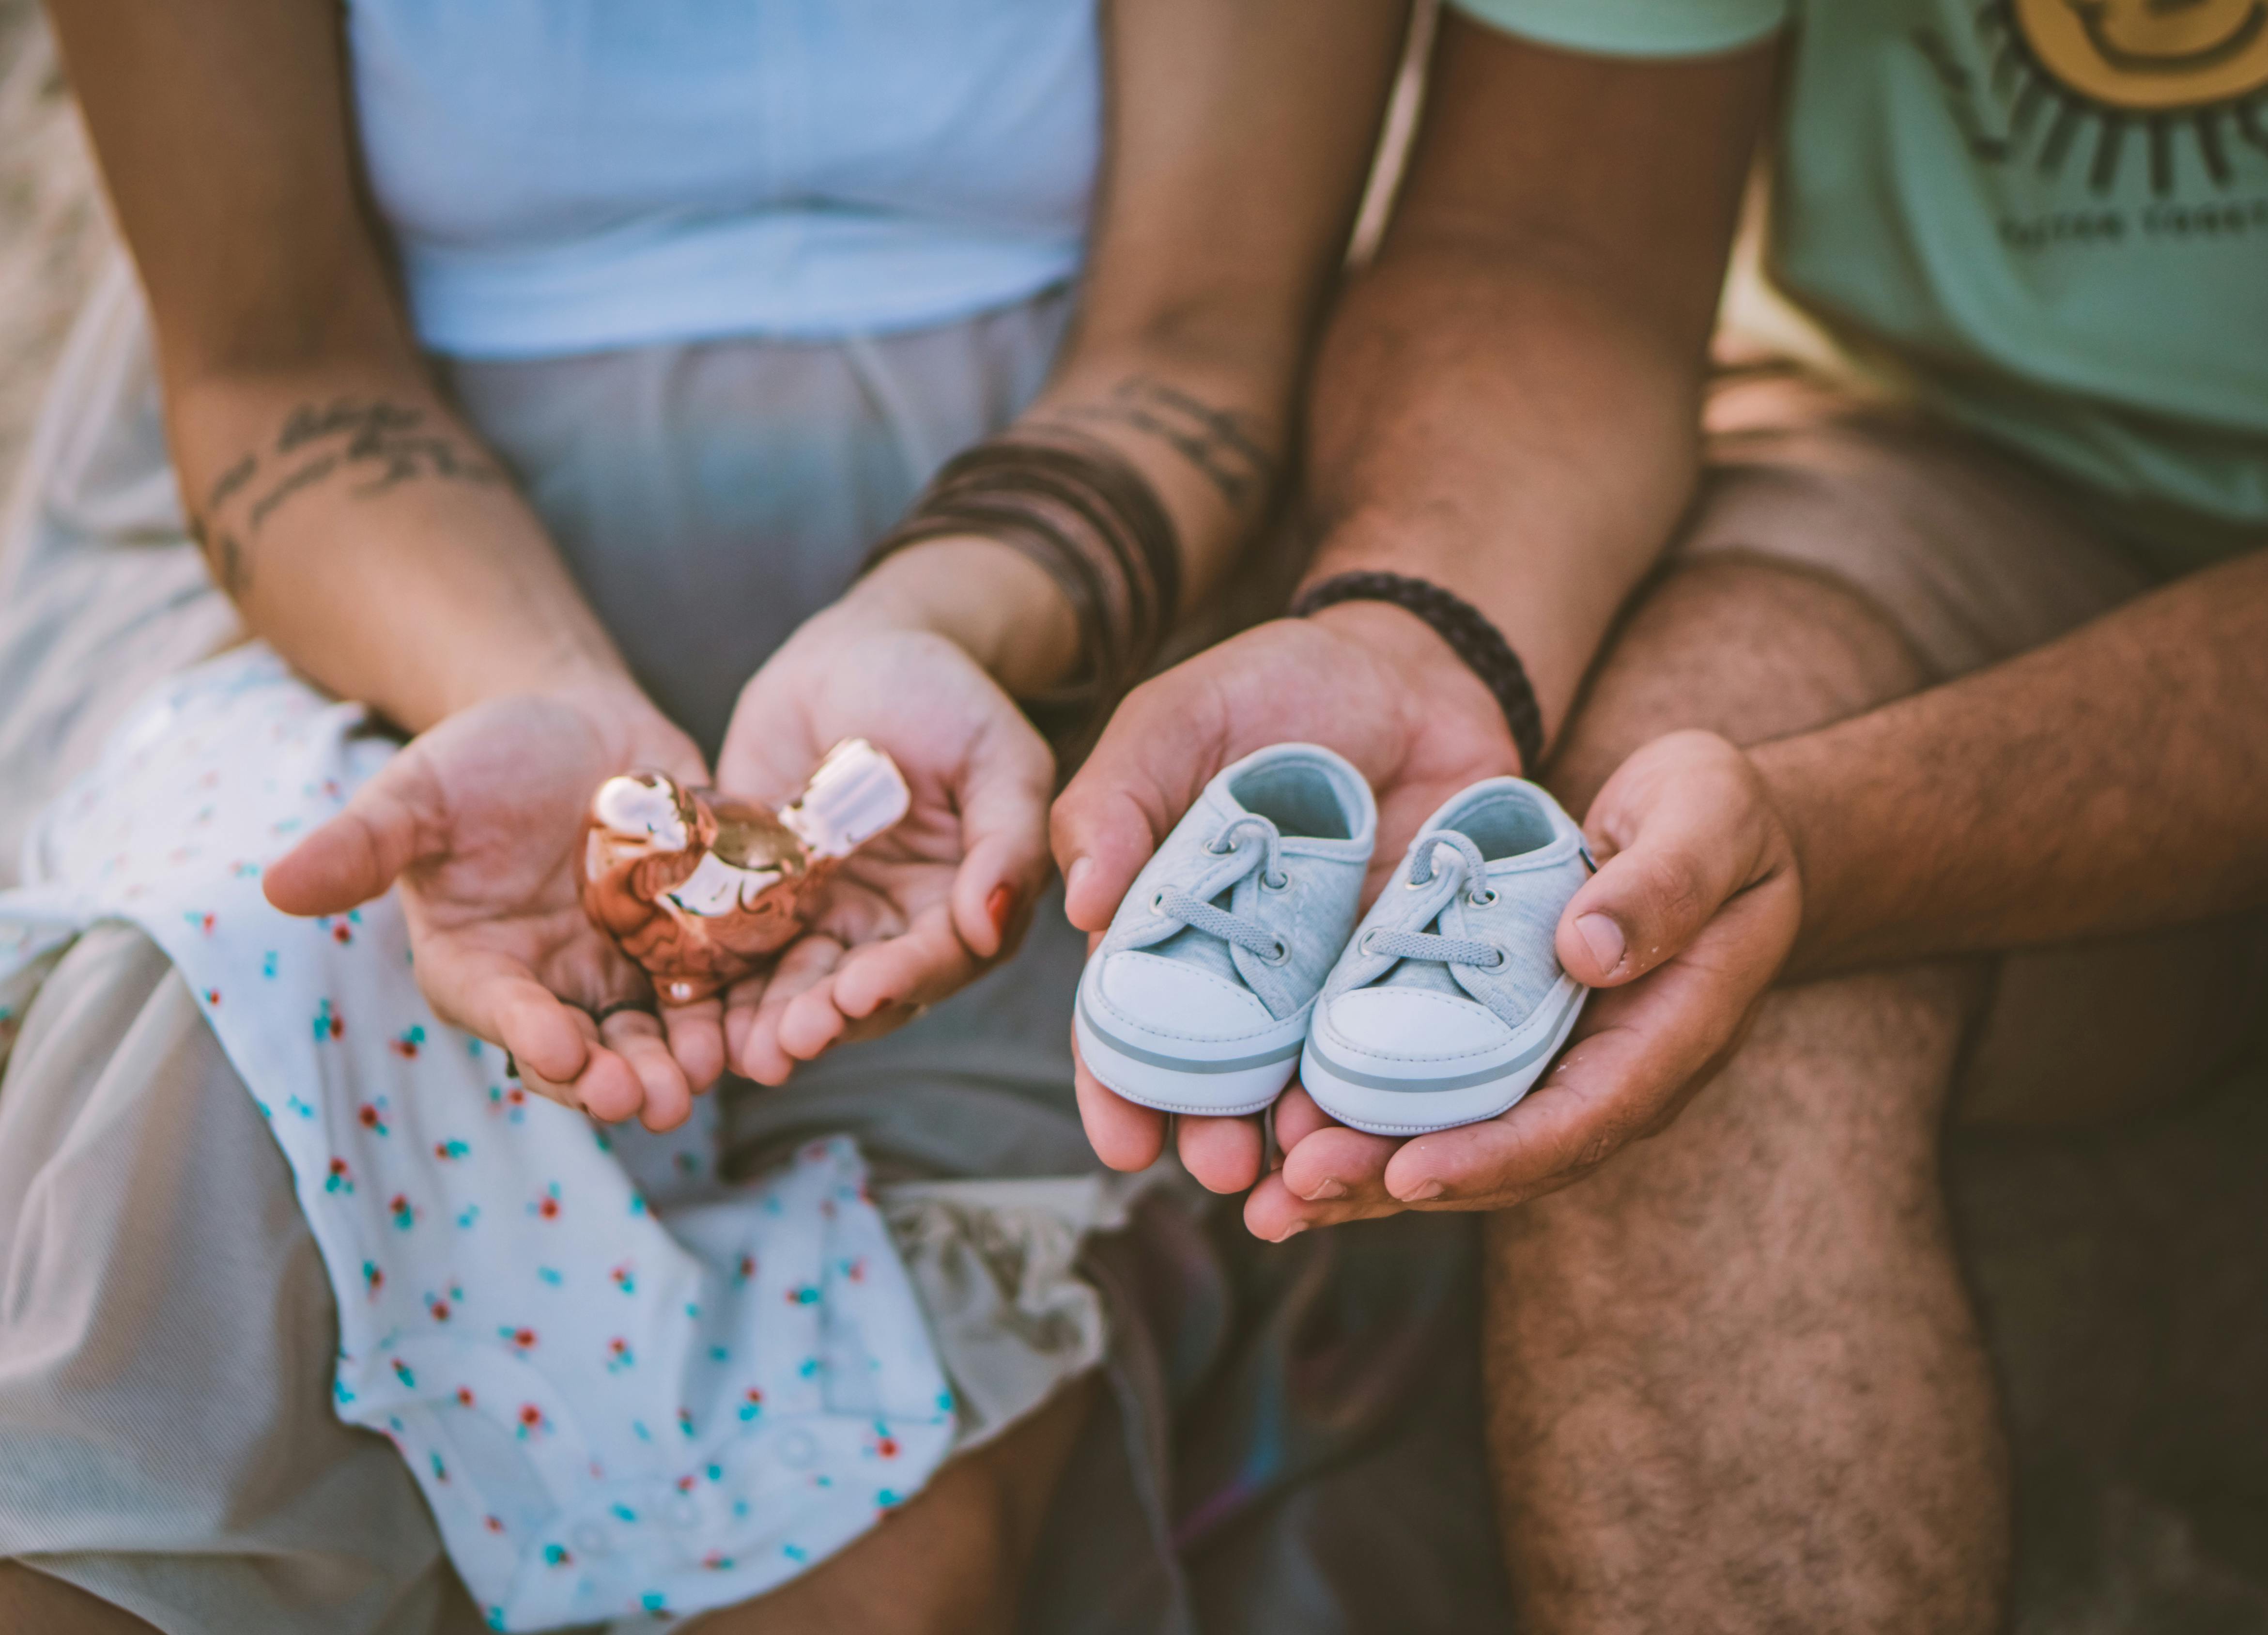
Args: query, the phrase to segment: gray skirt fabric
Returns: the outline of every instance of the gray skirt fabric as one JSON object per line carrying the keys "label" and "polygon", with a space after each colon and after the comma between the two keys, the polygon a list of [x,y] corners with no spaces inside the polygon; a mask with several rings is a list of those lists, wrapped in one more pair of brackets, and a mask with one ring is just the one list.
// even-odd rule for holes
{"label": "gray skirt fabric", "polygon": [[[333,1297],[277,1149],[179,977],[140,932],[107,925],[79,939],[0,1032],[0,1556],[23,1558],[172,1631],[468,1631],[481,1626],[393,1449],[332,1417]],[[739,341],[528,364],[454,364],[450,383],[475,424],[521,479],[578,577],[654,696],[714,749],[740,684],[798,622],[842,592],[865,543],[897,515],[939,459],[1006,421],[1044,378],[1068,306],[1062,293],[941,329],[822,346]],[[1071,1270],[1085,1234],[1123,1220],[1125,1187],[1096,1174],[1071,1102],[1067,1009],[1085,945],[1045,904],[1016,961],[891,1039],[837,1052],[780,1092],[725,1086],[730,1163],[746,1173],[802,1135],[848,1131],[860,1138],[964,1408],[963,1447],[993,1435],[1102,1355],[1101,1300]],[[0,883],[10,883],[30,817],[79,770],[127,705],[162,677],[240,638],[238,622],[186,537],[168,468],[141,304],[122,267],[99,291],[66,352],[0,545]]]}

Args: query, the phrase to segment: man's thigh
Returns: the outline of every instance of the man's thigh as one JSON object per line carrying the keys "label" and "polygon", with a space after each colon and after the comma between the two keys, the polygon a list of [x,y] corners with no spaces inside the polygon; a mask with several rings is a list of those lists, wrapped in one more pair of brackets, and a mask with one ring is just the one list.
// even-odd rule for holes
{"label": "man's thigh", "polygon": [[[1486,1358],[1491,1445],[1514,1572],[1540,1628],[1981,1627],[2005,1571],[2002,1465],[1983,1351],[1960,1286],[1937,1178],[1938,1138],[1961,1042],[1989,984],[1981,961],[1956,961],[1809,983],[1771,995],[1742,1051],[1663,1133],[1626,1148],[1580,1183],[1490,1220]],[[1578,810],[1630,751],[1662,733],[1699,726],[1749,742],[1835,720],[1912,690],[1927,679],[1910,644],[1868,600],[1819,574],[1740,559],[1681,565],[1658,582],[1625,620],[1569,732],[1550,780]]]}

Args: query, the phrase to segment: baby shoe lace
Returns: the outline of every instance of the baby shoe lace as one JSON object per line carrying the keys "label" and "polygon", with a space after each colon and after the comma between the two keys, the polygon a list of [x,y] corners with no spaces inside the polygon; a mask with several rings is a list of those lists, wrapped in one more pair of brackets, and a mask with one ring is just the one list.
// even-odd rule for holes
{"label": "baby shoe lace", "polygon": [[[1157,911],[1186,925],[1239,946],[1270,964],[1280,963],[1288,957],[1289,948],[1280,938],[1249,918],[1221,910],[1174,887],[1160,891],[1154,903]],[[1216,894],[1226,891],[1258,868],[1264,887],[1279,890],[1289,882],[1281,868],[1280,834],[1272,821],[1249,813],[1225,825],[1205,849],[1214,856],[1234,855],[1242,850],[1241,836],[1247,829],[1260,836],[1262,845],[1250,850],[1242,867],[1217,886]]]}
{"label": "baby shoe lace", "polygon": [[[1378,955],[1492,969],[1505,964],[1504,951],[1489,942],[1416,932],[1380,930],[1365,936],[1362,950]],[[1410,889],[1431,883],[1436,877],[1436,854],[1446,846],[1454,851],[1463,882],[1484,881],[1485,864],[1477,846],[1467,836],[1452,831],[1440,831],[1427,836],[1414,851],[1405,883]],[[1494,902],[1495,893],[1484,886],[1467,895],[1475,907]]]}

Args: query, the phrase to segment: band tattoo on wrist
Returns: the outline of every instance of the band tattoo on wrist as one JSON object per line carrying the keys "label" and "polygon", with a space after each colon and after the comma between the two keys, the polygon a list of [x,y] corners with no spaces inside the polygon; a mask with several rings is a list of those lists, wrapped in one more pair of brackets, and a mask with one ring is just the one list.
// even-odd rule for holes
{"label": "band tattoo on wrist", "polygon": [[[349,491],[361,498],[382,493],[403,482],[429,477],[490,485],[504,480],[495,464],[448,429],[432,430],[426,409],[385,401],[341,398],[327,403],[302,403],[285,416],[265,467],[260,452],[247,452],[215,481],[191,526],[191,532],[232,596],[240,597],[251,584],[251,562],[243,539],[256,535],[275,512],[294,495],[346,473],[364,477]],[[222,507],[272,470],[266,490],[250,501],[240,532],[216,522]]]}
{"label": "band tattoo on wrist", "polygon": [[1234,509],[1267,495],[1274,488],[1279,463],[1265,445],[1265,435],[1253,416],[1239,411],[1215,408],[1187,392],[1143,373],[1119,379],[1105,401],[1066,405],[1051,416],[1067,420],[1124,424],[1164,442],[1196,468]]}

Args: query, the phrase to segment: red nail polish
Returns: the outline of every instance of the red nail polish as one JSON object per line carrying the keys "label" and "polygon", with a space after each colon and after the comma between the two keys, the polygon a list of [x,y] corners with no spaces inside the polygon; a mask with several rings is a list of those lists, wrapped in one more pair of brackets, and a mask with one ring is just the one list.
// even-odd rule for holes
{"label": "red nail polish", "polygon": [[1005,937],[1007,925],[1017,902],[1018,894],[1012,886],[1004,883],[996,887],[987,898],[985,908],[988,916],[993,924],[997,936]]}

